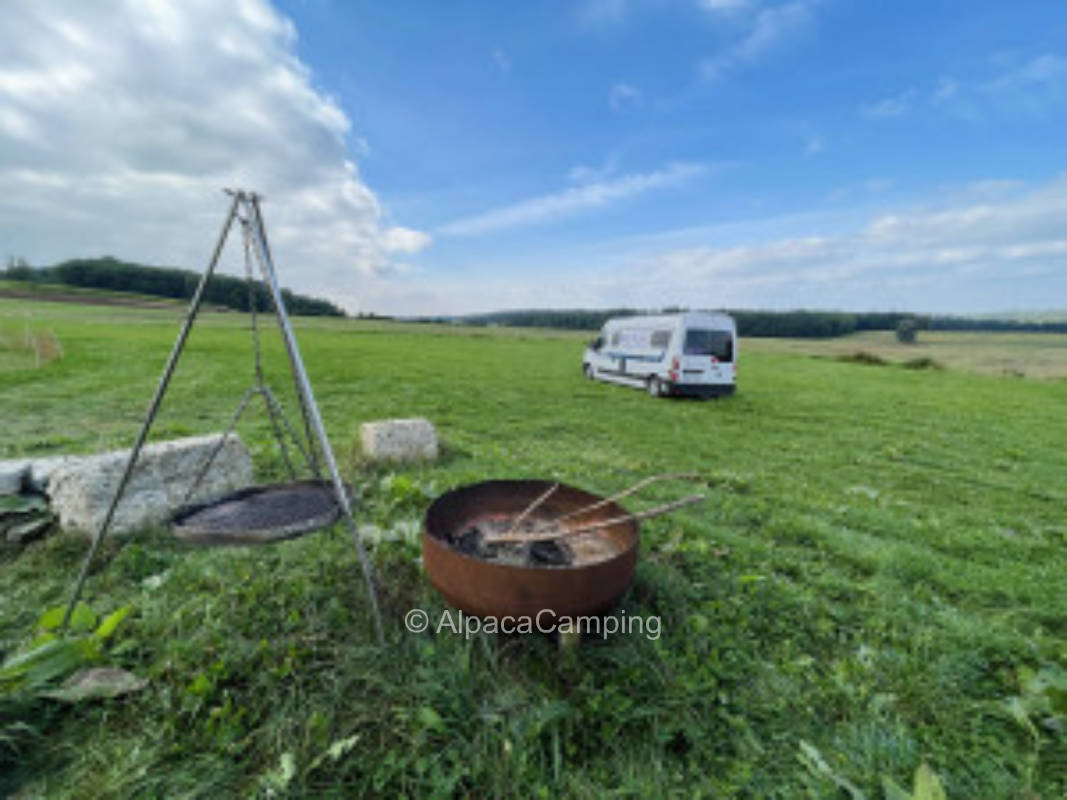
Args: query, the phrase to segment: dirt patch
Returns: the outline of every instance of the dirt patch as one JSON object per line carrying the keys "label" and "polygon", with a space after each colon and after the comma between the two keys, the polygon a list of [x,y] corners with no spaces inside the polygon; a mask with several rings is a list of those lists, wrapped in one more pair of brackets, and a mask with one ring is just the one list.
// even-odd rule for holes
{"label": "dirt patch", "polygon": [[861,350],[850,354],[838,356],[837,360],[842,362],[859,364],[873,366],[885,366],[889,363],[885,359],[878,355],[870,352]]}
{"label": "dirt patch", "polygon": [[108,306],[117,306],[152,309],[173,309],[181,306],[184,301],[150,300],[139,298],[125,298],[113,295],[101,294],[100,295],[58,291],[32,292],[7,289],[0,289],[0,298],[21,299],[26,299],[38,301]]}

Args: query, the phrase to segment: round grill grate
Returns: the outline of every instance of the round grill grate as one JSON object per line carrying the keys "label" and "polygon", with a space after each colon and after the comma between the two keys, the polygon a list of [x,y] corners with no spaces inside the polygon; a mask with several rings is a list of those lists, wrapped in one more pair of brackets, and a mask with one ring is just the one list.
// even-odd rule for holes
{"label": "round grill grate", "polygon": [[325,527],[337,521],[341,515],[332,484],[326,481],[312,480],[254,486],[202,503],[188,505],[178,510],[171,519],[172,529],[177,537],[194,544],[208,545],[260,544],[296,537]]}

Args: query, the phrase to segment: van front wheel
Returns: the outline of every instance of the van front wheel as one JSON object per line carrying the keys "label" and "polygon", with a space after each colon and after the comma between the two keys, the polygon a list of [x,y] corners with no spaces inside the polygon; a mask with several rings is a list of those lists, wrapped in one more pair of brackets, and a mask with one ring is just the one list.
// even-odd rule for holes
{"label": "van front wheel", "polygon": [[583,364],[583,374],[586,379],[591,380],[594,378],[593,369],[590,364]]}
{"label": "van front wheel", "polygon": [[655,397],[661,397],[664,395],[663,386],[659,378],[653,376],[648,379],[647,386],[647,390],[650,396]]}

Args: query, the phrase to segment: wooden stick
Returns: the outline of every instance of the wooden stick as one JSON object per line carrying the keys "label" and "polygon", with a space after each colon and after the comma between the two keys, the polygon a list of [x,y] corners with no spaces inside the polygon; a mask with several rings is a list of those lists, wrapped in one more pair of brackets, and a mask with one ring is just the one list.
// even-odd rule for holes
{"label": "wooden stick", "polygon": [[[504,536],[506,537],[515,535],[518,528],[527,517],[556,491],[559,487],[559,483],[557,482],[539,496],[515,519],[507,532]],[[487,536],[485,541],[495,541]]]}
{"label": "wooden stick", "polygon": [[701,480],[701,476],[695,473],[666,473],[645,478],[627,489],[595,503],[575,510],[555,519],[554,522],[560,522],[597,509],[628,496],[654,482],[666,480]]}
{"label": "wooden stick", "polygon": [[563,538],[600,529],[631,520],[636,521],[666,514],[685,506],[699,502],[705,499],[705,495],[692,495],[673,502],[637,513],[629,514],[594,523],[560,531],[524,534],[510,532],[496,536],[485,536],[484,540],[486,544],[493,543],[519,542],[523,543],[543,541]]}

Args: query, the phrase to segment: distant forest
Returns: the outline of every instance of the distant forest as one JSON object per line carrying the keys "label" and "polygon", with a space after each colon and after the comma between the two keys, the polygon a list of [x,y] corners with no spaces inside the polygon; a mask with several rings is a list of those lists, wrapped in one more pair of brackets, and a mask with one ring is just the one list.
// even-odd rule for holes
{"label": "distant forest", "polygon": [[[6,270],[0,271],[0,279],[33,283],[59,284],[187,300],[191,298],[202,274],[186,269],[158,267],[121,261],[111,257],[91,259],[73,259],[48,267],[33,268],[22,261],[11,260]],[[243,278],[215,274],[205,287],[204,302],[241,311],[249,311],[251,302],[248,284]],[[312,316],[345,316],[344,311],[328,301],[294,293],[283,288],[281,292],[288,312],[293,315]],[[252,287],[256,310],[265,310],[271,307],[269,292],[261,282],[255,281]]]}
{"label": "distant forest", "polygon": [[[788,311],[728,310],[737,322],[739,334],[743,336],[762,337],[828,338],[868,330],[896,330],[902,320],[913,319],[920,329],[951,331],[1067,332],[1067,321],[1049,322],[976,318],[941,315],[920,315],[901,312],[867,312],[859,313],[799,310]],[[673,308],[657,311],[617,308],[605,310],[523,310],[482,314],[463,317],[458,320],[467,324],[489,326],[545,327],[578,330],[598,331],[609,317],[654,313],[676,313],[687,309]]]}
{"label": "distant forest", "polygon": [[[801,310],[780,311],[762,310],[726,310],[736,319],[741,336],[762,337],[827,338],[868,330],[895,330],[904,319],[914,320],[919,329],[957,331],[1067,332],[1067,320],[1047,321],[913,314],[902,312],[848,312]],[[0,279],[25,282],[58,284],[189,300],[202,274],[191,270],[149,266],[105,257],[92,259],[73,259],[48,267],[31,267],[22,260],[9,259],[7,268],[0,271]],[[516,310],[464,316],[420,317],[415,322],[457,322],[478,326],[536,327],[598,331],[609,317],[656,313],[673,313],[688,310],[674,307],[661,310],[644,310],[629,308],[557,310],[549,309]],[[250,310],[249,287],[243,278],[215,274],[205,290],[205,302],[241,311]],[[281,290],[288,312],[294,315],[344,317],[346,312],[328,301]],[[268,289],[257,281],[252,285],[257,310],[270,309]],[[392,317],[360,313],[360,317],[388,320]]]}

